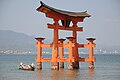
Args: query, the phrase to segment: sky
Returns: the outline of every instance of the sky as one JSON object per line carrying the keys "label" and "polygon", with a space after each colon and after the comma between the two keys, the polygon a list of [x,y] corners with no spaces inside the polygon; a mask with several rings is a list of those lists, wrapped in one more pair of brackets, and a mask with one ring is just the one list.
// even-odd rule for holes
{"label": "sky", "polygon": [[[57,9],[69,11],[74,12],[80,12],[88,10],[86,12],[92,16],[89,18],[85,18],[84,22],[78,24],[79,26],[83,26],[84,30],[83,32],[78,32],[78,37],[80,37],[82,39],[86,40],[86,37],[95,37],[96,39],[95,43],[99,45],[118,46],[120,46],[120,1],[118,0],[41,0],[42,1],[46,4]],[[40,5],[40,0],[4,0],[0,0],[0,30],[11,30],[17,32],[26,34],[31,36],[40,37],[44,37],[47,39],[49,39],[53,37],[53,30],[47,28],[46,25],[48,23],[52,23],[52,19],[46,18],[44,14],[37,11],[36,10]],[[69,31],[59,31],[60,37],[64,38],[68,36],[71,36],[71,32]]]}

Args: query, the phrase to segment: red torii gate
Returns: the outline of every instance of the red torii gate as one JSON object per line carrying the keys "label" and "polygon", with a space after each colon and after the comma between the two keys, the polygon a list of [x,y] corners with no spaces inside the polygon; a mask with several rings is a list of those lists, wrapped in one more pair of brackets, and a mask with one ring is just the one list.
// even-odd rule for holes
{"label": "red torii gate", "polygon": [[[38,50],[38,54],[36,60],[37,64],[37,68],[42,69],[42,62],[52,62],[52,69],[59,69],[59,61],[60,63],[60,68],[64,68],[64,62],[68,62],[68,69],[79,69],[79,62],[88,62],[89,64],[89,68],[94,68],[94,62],[96,59],[94,56],[93,48],[95,47],[95,44],[92,42],[96,39],[92,38],[88,38],[86,39],[90,42],[87,44],[81,44],[77,43],[77,31],[83,31],[83,27],[81,27],[77,26],[78,21],[79,22],[83,22],[84,18],[86,17],[90,17],[89,13],[88,15],[87,12],[88,11],[82,12],[71,12],[59,10],[51,7],[45,4],[41,1],[41,5],[38,9],[37,7],[37,11],[45,13],[46,17],[51,18],[55,21],[54,22],[53,24],[47,24],[49,28],[54,30],[54,35],[53,42],[50,44],[44,44],[42,41],[46,38],[36,38],[36,39],[38,42],[36,44]],[[59,36],[58,31],[59,30],[65,30],[72,31],[72,37],[68,37],[66,38],[70,41],[69,42],[64,44],[65,39],[58,39]],[[42,58],[42,47],[52,47],[52,58]],[[89,54],[88,58],[83,58],[79,57],[78,48],[89,48]],[[69,49],[68,56],[69,54],[68,58],[64,58],[64,48],[68,48]],[[61,56],[58,56],[58,49],[59,47],[60,55]],[[59,24],[58,21],[61,20],[62,25]],[[71,26],[70,24],[72,21],[73,25]]]}

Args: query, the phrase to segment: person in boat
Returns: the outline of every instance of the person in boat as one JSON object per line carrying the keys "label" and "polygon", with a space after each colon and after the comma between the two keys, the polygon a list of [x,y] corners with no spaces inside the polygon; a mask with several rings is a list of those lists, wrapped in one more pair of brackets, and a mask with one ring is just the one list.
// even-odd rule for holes
{"label": "person in boat", "polygon": [[21,62],[19,68],[20,69],[27,69],[25,70],[33,69],[34,71],[34,67],[35,68],[33,63],[30,65],[26,65]]}
{"label": "person in boat", "polygon": [[33,64],[32,62],[31,67],[34,67],[34,63]]}

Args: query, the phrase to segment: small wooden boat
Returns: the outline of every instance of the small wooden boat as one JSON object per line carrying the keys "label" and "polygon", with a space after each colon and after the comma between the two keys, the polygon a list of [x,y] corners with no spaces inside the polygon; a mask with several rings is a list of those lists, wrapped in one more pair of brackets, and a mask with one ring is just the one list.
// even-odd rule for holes
{"label": "small wooden boat", "polygon": [[34,71],[35,69],[34,64],[33,63],[29,65],[24,64],[21,62],[19,66],[19,70],[27,70]]}

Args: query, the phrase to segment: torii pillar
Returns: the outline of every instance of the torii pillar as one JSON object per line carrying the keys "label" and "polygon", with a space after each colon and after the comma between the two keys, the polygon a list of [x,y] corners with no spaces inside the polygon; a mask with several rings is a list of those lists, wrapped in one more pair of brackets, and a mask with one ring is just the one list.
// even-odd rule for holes
{"label": "torii pillar", "polygon": [[54,36],[53,41],[52,54],[52,69],[59,69],[59,62],[57,62],[58,54],[58,27],[57,29],[58,25],[58,20],[56,19],[54,19],[54,24],[53,24],[55,28],[54,29]]}
{"label": "torii pillar", "polygon": [[86,39],[90,42],[88,43],[89,45],[89,58],[88,56],[89,60],[89,67],[90,69],[94,69],[94,62],[95,60],[93,47],[95,47],[95,45],[93,41],[96,39],[94,38],[88,38]]}
{"label": "torii pillar", "polygon": [[79,56],[77,44],[77,31],[75,30],[78,26],[77,25],[77,21],[73,21],[73,29],[74,27],[73,34],[73,39],[74,37],[73,42],[75,45],[73,49],[74,51],[73,50],[74,54],[73,52],[75,58],[74,67],[75,69],[79,69],[79,63],[78,58]]}
{"label": "torii pillar", "polygon": [[[63,59],[64,57],[64,51],[63,42],[66,40],[64,39],[59,39],[59,44],[63,45],[59,48],[60,52],[60,59]],[[64,68],[64,62],[60,62],[60,68]]]}
{"label": "torii pillar", "polygon": [[37,40],[36,45],[38,51],[38,55],[36,59],[37,64],[37,68],[40,69],[42,69],[42,60],[41,62],[42,58],[42,46],[41,46],[43,42],[42,41],[46,38],[34,38]]}

